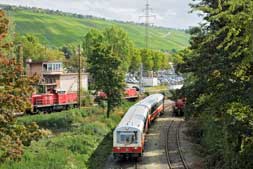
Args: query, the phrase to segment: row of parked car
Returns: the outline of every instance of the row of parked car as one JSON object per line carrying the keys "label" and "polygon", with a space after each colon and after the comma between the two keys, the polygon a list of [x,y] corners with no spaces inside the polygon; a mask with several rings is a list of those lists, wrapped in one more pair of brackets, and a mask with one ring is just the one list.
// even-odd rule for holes
{"label": "row of parked car", "polygon": [[184,80],[182,76],[176,75],[172,75],[174,76],[162,76],[158,77],[158,79],[160,82],[160,84],[162,84],[175,85],[182,84]]}
{"label": "row of parked car", "polygon": [[180,75],[177,74],[174,69],[168,69],[170,70],[166,70],[158,71],[158,72],[157,76],[160,83],[161,84],[175,85],[179,85],[183,84],[184,80],[184,78]]}
{"label": "row of parked car", "polygon": [[136,78],[136,77],[130,74],[128,74],[127,76],[126,74],[125,82],[127,83],[138,84],[139,82]]}
{"label": "row of parked car", "polygon": [[[155,78],[156,76],[158,80],[158,86],[159,84],[176,85],[183,84],[184,80],[184,78],[180,75],[176,74],[174,70],[170,69],[168,70],[159,71],[155,74]],[[126,83],[137,84],[139,84],[139,81],[136,79],[139,77],[137,77],[132,74],[127,74],[125,79]]]}

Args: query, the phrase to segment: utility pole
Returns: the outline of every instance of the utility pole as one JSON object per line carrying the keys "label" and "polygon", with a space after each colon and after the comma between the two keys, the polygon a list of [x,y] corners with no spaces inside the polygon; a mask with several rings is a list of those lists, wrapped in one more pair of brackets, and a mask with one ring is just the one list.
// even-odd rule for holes
{"label": "utility pole", "polygon": [[[150,23],[150,19],[157,17],[154,15],[149,14],[151,13],[153,9],[150,7],[149,0],[146,0],[146,6],[145,4],[144,14],[145,12],[144,16],[140,16],[140,18],[144,18],[145,20],[145,44],[146,50],[149,49],[149,26],[153,23]],[[143,82],[142,84],[143,76],[143,63],[141,63],[140,70],[140,80],[139,85],[141,86],[139,86],[142,91],[143,88]]]}
{"label": "utility pole", "polygon": [[81,107],[81,43],[78,47],[78,100],[79,110]]}

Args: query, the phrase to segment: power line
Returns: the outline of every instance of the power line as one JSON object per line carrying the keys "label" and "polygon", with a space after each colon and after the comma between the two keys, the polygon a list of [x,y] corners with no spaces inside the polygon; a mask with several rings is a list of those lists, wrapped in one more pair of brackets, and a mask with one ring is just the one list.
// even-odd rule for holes
{"label": "power line", "polygon": [[145,45],[147,50],[149,47],[149,28],[151,24],[154,24],[150,22],[150,19],[154,18],[153,19],[157,17],[155,15],[151,15],[151,13],[153,10],[150,6],[149,0],[146,0],[146,4],[144,10],[144,14],[145,12],[144,16],[140,16],[140,18],[145,18]]}
{"label": "power line", "polygon": [[[146,4],[144,10],[144,16],[140,16],[140,18],[145,18],[145,46],[147,50],[149,47],[149,28],[151,24],[154,24],[150,22],[150,19],[155,18],[157,17],[155,15],[151,15],[151,12],[154,10],[150,7],[149,0],[146,0]],[[142,83],[143,77],[143,63],[141,63],[140,69],[140,73],[139,86],[142,91],[143,88],[143,81]]]}

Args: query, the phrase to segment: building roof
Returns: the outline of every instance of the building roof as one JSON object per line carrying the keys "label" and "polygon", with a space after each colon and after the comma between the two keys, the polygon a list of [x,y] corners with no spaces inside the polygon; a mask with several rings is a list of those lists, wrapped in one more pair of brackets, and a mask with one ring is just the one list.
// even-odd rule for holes
{"label": "building roof", "polygon": [[50,63],[60,63],[58,62],[63,63],[62,61],[33,61],[29,60],[31,61],[27,60],[26,63],[29,64],[37,64]]}

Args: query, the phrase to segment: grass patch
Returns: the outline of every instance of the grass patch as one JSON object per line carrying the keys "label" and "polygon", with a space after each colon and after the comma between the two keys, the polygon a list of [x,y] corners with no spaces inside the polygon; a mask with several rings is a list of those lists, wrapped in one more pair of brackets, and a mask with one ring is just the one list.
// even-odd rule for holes
{"label": "grass patch", "polygon": [[8,161],[0,166],[0,169],[83,169],[87,168],[92,169],[97,169],[102,168],[108,155],[111,151],[112,145],[112,132],[113,130],[119,122],[124,112],[134,103],[126,103],[112,113],[110,119],[106,119],[106,115],[101,108],[81,109],[75,109],[58,113],[55,113],[43,115],[37,115],[22,117],[18,119],[18,123],[24,123],[28,124],[32,122],[37,122],[41,128],[47,129],[52,131],[52,135],[37,142],[33,142],[30,147],[25,147],[24,157],[19,161]]}
{"label": "grass patch", "polygon": [[151,87],[147,87],[146,86],[145,91],[148,92],[156,91],[156,92],[168,90],[168,85],[161,85],[157,86]]}

